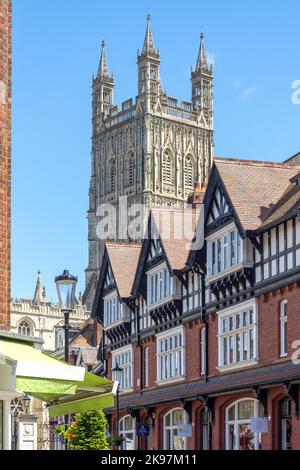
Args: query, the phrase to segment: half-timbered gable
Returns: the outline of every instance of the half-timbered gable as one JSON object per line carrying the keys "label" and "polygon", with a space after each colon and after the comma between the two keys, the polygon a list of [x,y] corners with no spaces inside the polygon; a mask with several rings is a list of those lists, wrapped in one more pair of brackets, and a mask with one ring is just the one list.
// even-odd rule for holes
{"label": "half-timbered gable", "polygon": [[106,349],[116,349],[125,346],[129,344],[136,328],[135,307],[131,297],[131,290],[141,246],[132,244],[107,242],[105,249],[105,255],[103,261],[94,303],[93,314],[103,324],[104,330],[105,345]]}
{"label": "half-timbered gable", "polygon": [[266,292],[274,287],[274,282],[281,286],[292,280],[296,280],[300,279],[299,271],[300,263],[300,175],[298,167],[294,167],[294,175],[290,180],[286,179],[287,187],[277,202],[272,208],[260,227],[255,233],[260,249],[255,249],[255,267],[256,287],[258,293]]}
{"label": "half-timbered gable", "polygon": [[[182,311],[181,284],[178,274],[178,270],[174,268],[174,258],[177,254],[180,263],[181,252],[174,246],[170,247],[171,240],[174,238],[168,227],[167,230],[166,239],[161,239],[164,235],[165,222],[171,222],[164,219],[165,211],[156,209],[152,211],[149,217],[147,235],[144,240],[142,248],[133,289],[133,294],[136,298],[136,304],[138,305],[140,333],[142,337],[151,336],[162,329],[169,328],[178,324],[180,320]],[[168,210],[168,217],[173,212]]]}
{"label": "half-timbered gable", "polygon": [[232,201],[232,196],[238,188],[232,188],[232,180],[227,186],[226,173],[233,161],[225,159],[216,159],[211,174],[205,198],[205,223],[206,253],[206,273],[205,300],[207,312],[213,312],[249,298],[254,280],[253,267],[253,246],[240,219],[238,211]]}

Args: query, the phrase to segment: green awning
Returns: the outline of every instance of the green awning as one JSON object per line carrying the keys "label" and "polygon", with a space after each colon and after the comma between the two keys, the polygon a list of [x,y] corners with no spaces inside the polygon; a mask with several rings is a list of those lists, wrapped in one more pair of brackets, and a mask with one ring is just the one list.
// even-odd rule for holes
{"label": "green awning", "polygon": [[69,400],[65,399],[55,405],[49,406],[48,409],[50,417],[55,417],[83,412],[85,411],[98,410],[105,408],[110,408],[114,406],[114,396],[111,392],[106,394],[82,397],[78,396],[72,397],[71,396]]}
{"label": "green awning", "polygon": [[16,391],[22,393],[27,393],[32,396],[41,400],[47,402],[51,417],[91,410],[100,409],[113,406],[114,403],[113,382],[106,379],[87,372],[83,367],[79,367],[71,366],[61,361],[55,359],[35,349],[31,346],[13,341],[8,341],[0,340],[0,356],[14,364],[16,368]]}

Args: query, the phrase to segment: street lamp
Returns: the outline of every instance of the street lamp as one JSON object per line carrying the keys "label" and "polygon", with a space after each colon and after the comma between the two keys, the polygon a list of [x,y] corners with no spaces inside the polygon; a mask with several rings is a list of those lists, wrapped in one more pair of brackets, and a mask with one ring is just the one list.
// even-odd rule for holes
{"label": "street lamp", "polygon": [[29,395],[26,393],[23,398],[24,407],[27,414],[28,414],[30,406],[31,399]]}
{"label": "street lamp", "polygon": [[[63,274],[55,278],[60,308],[64,315],[65,346],[65,362],[69,363],[69,316],[71,311],[74,310],[75,302],[75,296],[77,281],[77,277],[71,275],[68,270],[64,270]],[[65,414],[65,428],[67,429],[69,422],[69,416]],[[67,438],[65,444],[65,450],[67,450]]]}
{"label": "street lamp", "polygon": [[70,275],[69,270],[64,270],[63,274],[55,278],[60,308],[64,315],[65,346],[65,362],[69,363],[69,318],[70,312],[74,309],[75,303],[75,296],[77,281],[77,277]]}
{"label": "street lamp", "polygon": [[117,437],[119,437],[119,400],[120,386],[121,376],[123,372],[123,370],[119,365],[117,361],[115,365],[115,366],[112,370],[113,374],[114,372],[114,377],[113,377],[118,383],[117,389],[116,392],[116,416],[117,424],[116,429],[117,433]]}

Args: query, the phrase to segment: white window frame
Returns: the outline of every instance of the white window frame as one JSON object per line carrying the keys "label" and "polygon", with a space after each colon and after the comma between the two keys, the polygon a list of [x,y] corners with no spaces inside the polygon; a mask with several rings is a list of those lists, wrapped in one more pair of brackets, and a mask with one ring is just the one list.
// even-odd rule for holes
{"label": "white window frame", "polygon": [[[233,271],[242,266],[252,266],[254,262],[246,262],[246,253],[245,240],[242,239],[237,228],[234,223],[232,223],[207,238],[207,260],[208,274],[207,278],[210,280],[221,276],[225,273]],[[235,256],[232,264],[231,245],[231,233],[235,232]],[[218,243],[221,242],[220,259],[220,271],[218,268]],[[213,262],[213,244],[215,251],[215,264],[216,268],[214,271]],[[225,262],[225,246],[227,249],[227,265]],[[227,237],[227,241],[225,245],[225,237]]]}
{"label": "white window frame", "polygon": [[[124,437],[125,439],[122,443],[122,447],[121,445],[122,450],[135,450],[136,444],[136,420],[129,415],[126,415],[120,419],[118,425],[119,435]],[[133,425],[132,429],[128,430],[120,430],[121,428],[121,423],[125,422],[125,421],[129,416],[132,420]],[[132,434],[133,435],[133,439],[127,440],[127,436],[128,434]],[[127,449],[128,442],[132,442],[132,448]]]}
{"label": "white window frame", "polygon": [[[166,263],[163,263],[147,272],[147,306],[156,306],[160,304],[164,303],[173,298],[174,290],[174,276],[172,276],[168,267]],[[157,285],[155,290],[154,288],[155,284],[157,279]],[[153,294],[156,290],[156,295]],[[165,278],[167,274],[167,279]]]}
{"label": "white window frame", "polygon": [[205,375],[206,373],[206,326],[205,326],[201,329],[200,334],[200,371],[201,375]]}
{"label": "white window frame", "polygon": [[[110,327],[119,323],[124,320],[124,304],[121,302],[116,289],[109,294],[103,298],[103,321],[104,329]],[[113,301],[115,301],[115,306],[116,310],[113,312]],[[114,315],[114,320],[113,318]]]}
{"label": "white window frame", "polygon": [[[174,431],[177,431],[179,427],[183,424],[188,424],[189,419],[188,416],[187,412],[182,408],[174,408],[164,415],[163,420],[163,450],[174,450]],[[173,414],[175,411],[179,411],[179,410],[183,412],[183,423],[175,425],[173,423]],[[171,446],[170,444],[170,449],[167,446],[167,431],[170,431],[171,436],[170,440]],[[184,446],[183,450],[187,450],[187,437],[183,437]],[[166,420],[169,415],[170,417],[170,425],[166,425]]]}
{"label": "white window frame", "polygon": [[[184,380],[185,376],[185,332],[183,326],[178,327],[159,334],[156,336],[157,358],[157,381],[158,385],[177,381]],[[181,335],[181,346],[174,347],[168,351],[160,352],[160,346],[162,341],[170,342],[171,338],[174,344],[175,336]],[[181,374],[173,375],[171,378],[171,372],[164,373],[166,369],[172,362],[172,371],[174,372],[175,368],[174,363],[174,356],[178,358],[179,352],[181,352]],[[161,366],[161,357],[165,358],[164,363],[162,368]]]}
{"label": "white window frame", "polygon": [[[250,366],[258,363],[258,312],[257,303],[254,299],[223,310],[218,315],[218,368],[221,372],[224,371]],[[250,330],[253,330],[253,358],[243,359],[244,345],[244,333],[247,333],[247,354],[250,354]],[[227,343],[227,356],[226,365],[224,362],[224,338],[228,338]],[[243,317],[244,311],[247,315],[248,321],[246,326],[243,326]],[[239,339],[239,346],[240,360],[238,361],[236,356],[237,352],[237,339]],[[230,364],[230,352],[233,348],[233,362]],[[240,315],[239,319],[240,323],[239,327],[236,327],[237,315]],[[250,324],[250,311],[252,309],[253,320]],[[227,327],[227,332],[223,331],[225,320]],[[231,343],[229,338],[233,338]],[[233,328],[229,328],[231,324]],[[232,348],[228,345],[232,344]]]}
{"label": "white window frame", "polygon": [[288,302],[286,299],[280,302],[280,357],[286,357],[288,354],[288,346],[286,341],[285,340],[285,329],[287,329],[288,321]]}
{"label": "white window frame", "polygon": [[[243,398],[230,404],[226,409],[226,418],[225,422],[226,432],[225,431],[226,439],[226,450],[229,450],[229,429],[230,425],[234,425],[235,435],[235,450],[239,450],[239,424],[247,424],[251,422],[251,418],[247,419],[238,419],[238,407],[239,403],[247,401],[254,401],[254,414],[253,418],[259,417],[259,401],[252,398]],[[229,410],[235,405],[235,420],[229,420]],[[259,440],[260,438],[257,432],[254,439],[255,450],[259,450]]]}
{"label": "white window frame", "polygon": [[[120,382],[120,391],[132,391],[134,386],[134,352],[131,345],[116,350],[112,352],[112,376],[113,380],[117,380],[113,371],[117,363],[120,368],[123,369],[122,376]],[[131,361],[127,362],[124,365],[123,361],[120,361],[120,356],[125,356],[128,352],[131,356]],[[125,382],[124,372],[128,374],[127,379],[129,383],[128,386],[125,386],[126,380]]]}

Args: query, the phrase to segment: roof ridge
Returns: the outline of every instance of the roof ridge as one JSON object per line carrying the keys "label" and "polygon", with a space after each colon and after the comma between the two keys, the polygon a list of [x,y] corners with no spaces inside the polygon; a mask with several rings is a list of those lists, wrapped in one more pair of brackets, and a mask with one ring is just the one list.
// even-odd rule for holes
{"label": "roof ridge", "polygon": [[294,165],[290,165],[286,163],[282,162],[275,162],[256,160],[251,160],[234,158],[222,157],[219,156],[214,158],[214,162],[233,164],[241,165],[245,165],[263,167],[268,167],[286,169],[291,169],[300,170],[300,166]]}
{"label": "roof ridge", "polygon": [[141,248],[142,244],[140,243],[121,242],[120,241],[116,242],[110,240],[106,240],[105,242],[105,246],[106,245],[114,246],[119,247],[117,246],[122,247],[126,246],[132,248]]}

